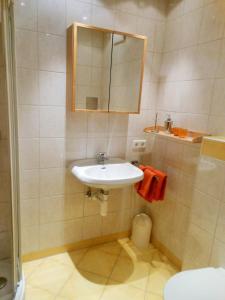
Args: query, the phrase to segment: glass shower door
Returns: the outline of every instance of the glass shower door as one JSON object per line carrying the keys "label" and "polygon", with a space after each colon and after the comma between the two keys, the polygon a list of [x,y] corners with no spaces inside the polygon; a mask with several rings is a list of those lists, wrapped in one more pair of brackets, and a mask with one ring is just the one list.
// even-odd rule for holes
{"label": "glass shower door", "polygon": [[17,299],[22,299],[23,289],[23,283],[21,274],[20,249],[18,206],[18,183],[19,179],[18,174],[18,155],[17,146],[18,142],[17,133],[17,122],[16,107],[14,58],[13,5],[11,1],[5,0],[0,0],[0,9],[1,13],[0,24],[0,300]]}

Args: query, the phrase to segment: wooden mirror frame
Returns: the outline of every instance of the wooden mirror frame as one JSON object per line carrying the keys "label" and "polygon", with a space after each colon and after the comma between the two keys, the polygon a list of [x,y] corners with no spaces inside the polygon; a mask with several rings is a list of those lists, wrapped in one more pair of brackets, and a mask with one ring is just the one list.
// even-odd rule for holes
{"label": "wooden mirror frame", "polygon": [[[140,114],[140,109],[142,90],[144,71],[144,66],[146,57],[147,47],[147,37],[142,35],[127,33],[103,28],[85,24],[81,23],[73,23],[67,30],[67,100],[69,104],[70,102],[72,112],[78,111],[89,112],[96,112],[130,114]],[[119,111],[101,110],[80,109],[76,108],[76,79],[77,57],[77,46],[78,48],[77,38],[78,28],[85,28],[105,32],[107,33],[123,35],[143,40],[143,53],[141,63],[141,73],[139,89],[139,93],[138,112],[131,112],[127,111],[121,112]]]}

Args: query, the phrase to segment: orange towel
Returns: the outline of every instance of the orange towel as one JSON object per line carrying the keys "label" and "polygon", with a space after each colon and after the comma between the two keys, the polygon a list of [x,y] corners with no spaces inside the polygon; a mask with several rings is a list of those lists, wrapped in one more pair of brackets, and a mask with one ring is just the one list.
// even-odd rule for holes
{"label": "orange towel", "polygon": [[167,174],[158,170],[154,170],[155,175],[156,174],[158,181],[157,179],[157,184],[155,189],[153,195],[154,200],[163,200],[164,198],[166,188],[167,178]]}
{"label": "orange towel", "polygon": [[146,166],[140,165],[139,167],[144,173],[144,179],[140,182],[138,182],[135,186],[138,193],[138,194],[146,200],[150,202],[164,199],[165,190],[166,186],[167,176],[166,174],[158,170],[156,170],[150,166]]}

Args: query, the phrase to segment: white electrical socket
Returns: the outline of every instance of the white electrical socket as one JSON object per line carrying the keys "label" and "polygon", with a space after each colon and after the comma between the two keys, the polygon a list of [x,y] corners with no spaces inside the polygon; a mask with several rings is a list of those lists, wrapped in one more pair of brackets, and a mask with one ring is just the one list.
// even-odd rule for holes
{"label": "white electrical socket", "polygon": [[146,140],[133,140],[132,147],[134,149],[142,149],[146,148]]}

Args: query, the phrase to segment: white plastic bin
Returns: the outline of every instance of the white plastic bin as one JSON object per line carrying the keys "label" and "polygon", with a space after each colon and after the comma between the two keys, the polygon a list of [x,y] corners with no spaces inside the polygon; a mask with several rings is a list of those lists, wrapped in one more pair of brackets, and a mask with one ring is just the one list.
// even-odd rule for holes
{"label": "white plastic bin", "polygon": [[132,229],[132,234],[131,239],[136,247],[141,248],[143,249],[148,247],[150,242],[151,231],[152,227],[152,222],[150,218],[147,214],[142,213],[137,215],[136,215],[133,220]]}

